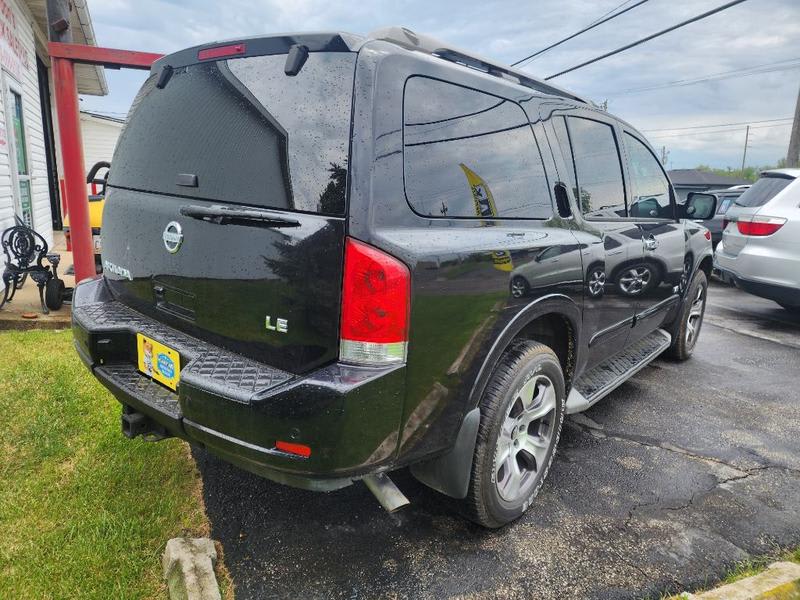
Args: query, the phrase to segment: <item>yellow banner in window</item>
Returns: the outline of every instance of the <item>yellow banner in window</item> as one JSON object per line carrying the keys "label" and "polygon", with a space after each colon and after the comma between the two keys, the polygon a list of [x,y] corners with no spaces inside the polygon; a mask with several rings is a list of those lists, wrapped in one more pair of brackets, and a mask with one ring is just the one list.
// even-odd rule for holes
{"label": "yellow banner in window", "polygon": [[[467,179],[473,198],[476,216],[488,218],[493,218],[497,217],[497,212],[493,196],[487,183],[478,175],[462,163],[460,165]],[[509,272],[513,270],[512,258],[510,252],[506,250],[492,252],[492,258],[495,268],[502,271]]]}

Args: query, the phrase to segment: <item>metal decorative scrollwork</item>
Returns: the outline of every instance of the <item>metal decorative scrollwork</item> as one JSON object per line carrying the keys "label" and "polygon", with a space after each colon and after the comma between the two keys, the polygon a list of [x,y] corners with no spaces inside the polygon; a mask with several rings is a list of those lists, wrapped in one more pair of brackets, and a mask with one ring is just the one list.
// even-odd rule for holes
{"label": "metal decorative scrollwork", "polygon": [[39,292],[42,310],[45,314],[49,312],[45,304],[43,291],[47,281],[54,277],[51,267],[43,264],[43,260],[48,257],[48,245],[45,239],[32,229],[24,225],[16,225],[5,230],[0,238],[0,244],[6,259],[2,278],[5,288],[0,303],[0,307],[12,300],[16,290],[20,289],[29,275],[36,283],[39,288]]}

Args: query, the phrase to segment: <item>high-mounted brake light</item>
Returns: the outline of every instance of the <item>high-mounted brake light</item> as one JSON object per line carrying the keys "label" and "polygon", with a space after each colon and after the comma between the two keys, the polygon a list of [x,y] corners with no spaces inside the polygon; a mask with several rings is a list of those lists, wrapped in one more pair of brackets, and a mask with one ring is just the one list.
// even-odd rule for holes
{"label": "high-mounted brake light", "polygon": [[401,363],[405,361],[407,348],[410,299],[410,273],[406,265],[394,257],[364,243],[347,237],[345,250],[340,337],[340,358],[343,362],[368,365],[381,365]]}
{"label": "high-mounted brake light", "polygon": [[198,59],[203,60],[216,59],[243,54],[246,52],[246,45],[242,43],[228,45],[209,48],[198,51]]}
{"label": "high-mounted brake light", "polygon": [[756,216],[745,218],[741,218],[737,220],[737,226],[739,231],[742,235],[755,236],[768,236],[773,234],[781,228],[786,222],[786,218],[763,216],[756,215]]}

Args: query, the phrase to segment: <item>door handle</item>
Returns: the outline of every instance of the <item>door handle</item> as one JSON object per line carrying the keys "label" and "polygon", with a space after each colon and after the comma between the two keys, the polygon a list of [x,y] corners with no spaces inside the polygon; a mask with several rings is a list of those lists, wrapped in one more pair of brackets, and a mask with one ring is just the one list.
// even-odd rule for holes
{"label": "door handle", "polygon": [[658,242],[654,236],[651,234],[648,236],[643,238],[644,248],[649,251],[655,251],[658,247]]}

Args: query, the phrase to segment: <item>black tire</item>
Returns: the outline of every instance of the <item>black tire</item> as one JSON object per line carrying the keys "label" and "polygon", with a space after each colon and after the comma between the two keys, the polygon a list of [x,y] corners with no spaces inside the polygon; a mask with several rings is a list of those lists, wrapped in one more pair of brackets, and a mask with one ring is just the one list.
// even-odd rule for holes
{"label": "black tire", "polygon": [[45,304],[49,310],[58,310],[62,307],[63,303],[65,287],[63,280],[54,278],[47,281],[45,287]]}
{"label": "black tire", "polygon": [[[498,528],[518,518],[525,512],[539,492],[551,465],[559,439],[565,411],[565,387],[563,373],[558,358],[548,346],[533,341],[521,341],[513,344],[506,352],[495,369],[480,402],[481,416],[468,494],[463,503],[465,515],[471,520],[487,528]],[[510,438],[505,434],[515,409],[523,403],[521,395],[526,385],[534,389],[530,406],[530,415],[552,403],[552,409],[545,415],[517,428],[511,428],[517,438],[509,445],[504,441]],[[502,471],[511,459],[520,470],[525,470],[518,497],[509,499],[501,495]],[[541,460],[537,461],[525,448],[528,437],[536,441]],[[502,451],[500,443],[504,444],[506,459],[503,465],[497,465],[498,453]],[[515,418],[524,419],[524,413]]]}
{"label": "black tire", "polygon": [[[687,360],[692,354],[701,330],[706,305],[708,285],[706,274],[699,269],[693,277],[685,296],[678,316],[670,329],[672,337],[672,342],[668,351],[669,355],[678,360]],[[688,336],[690,314],[698,301],[701,301],[699,319],[695,319],[692,335]]]}

